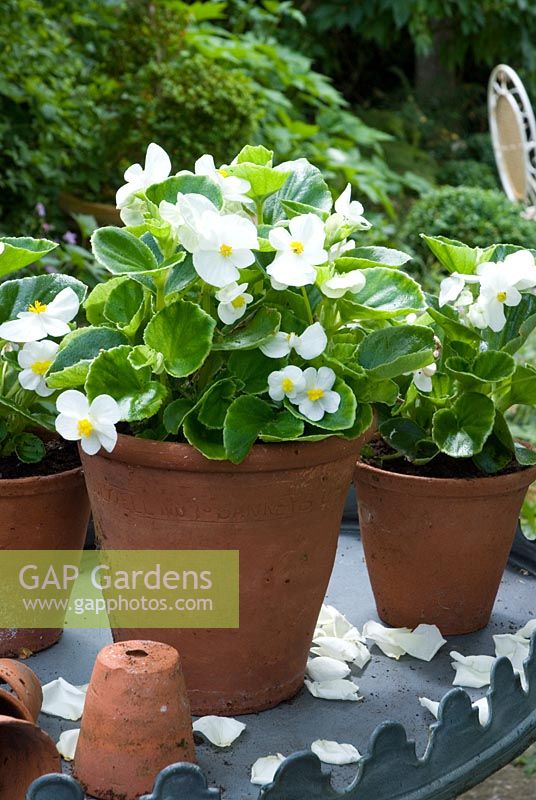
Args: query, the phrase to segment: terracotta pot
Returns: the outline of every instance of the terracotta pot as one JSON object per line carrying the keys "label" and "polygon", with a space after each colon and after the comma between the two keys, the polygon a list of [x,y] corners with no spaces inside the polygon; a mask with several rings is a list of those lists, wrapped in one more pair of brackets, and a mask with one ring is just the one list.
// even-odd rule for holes
{"label": "terracotta pot", "polygon": [[487,626],[514,538],[520,509],[528,487],[536,478],[536,466],[505,475],[471,479],[445,479],[418,477],[394,473],[359,462],[355,475],[361,531],[367,566],[380,618],[392,626],[413,628],[421,623],[436,624],[443,634],[465,634]]}
{"label": "terracotta pot", "polygon": [[61,760],[55,745],[51,738],[34,724],[30,722],[16,719],[8,716],[0,716],[0,800],[25,800],[27,790],[33,781],[45,774],[61,771]]}
{"label": "terracotta pot", "polygon": [[86,214],[94,217],[100,226],[113,225],[123,226],[119,212],[114,205],[106,203],[85,200],[67,192],[62,192],[59,196],[59,203],[61,210],[70,215],[79,214]]}
{"label": "terracotta pot", "polygon": [[43,696],[40,682],[36,675],[29,667],[22,663],[7,659],[0,659],[0,684],[5,684],[10,687],[11,692],[0,688],[0,714],[33,722],[37,721],[42,706]]}
{"label": "terracotta pot", "polygon": [[240,628],[234,629],[115,630],[115,640],[134,637],[160,640],[176,646],[181,654],[193,713],[197,714],[244,714],[270,708],[295,695],[302,686],[311,639],[333,567],[345,498],[362,440],[346,441],[335,436],[320,442],[256,445],[242,464],[208,460],[189,445],[159,442],[120,436],[114,453],[83,458],[98,540],[104,549],[161,549],[240,550]]}
{"label": "terracotta pot", "polygon": [[74,774],[90,795],[107,800],[133,800],[151,791],[157,774],[171,763],[190,761],[195,763],[195,755],[190,710],[179,655],[175,649],[161,643],[146,641],[129,641],[105,647],[98,655],[89,685],[74,764]]}
{"label": "terracotta pot", "polygon": [[[0,551],[12,549],[31,550],[75,550],[83,548],[90,510],[82,470],[79,468],[54,475],[0,480]],[[56,643],[62,634],[63,614],[58,614],[58,628],[52,629],[0,629],[0,657],[16,656],[42,650]]]}

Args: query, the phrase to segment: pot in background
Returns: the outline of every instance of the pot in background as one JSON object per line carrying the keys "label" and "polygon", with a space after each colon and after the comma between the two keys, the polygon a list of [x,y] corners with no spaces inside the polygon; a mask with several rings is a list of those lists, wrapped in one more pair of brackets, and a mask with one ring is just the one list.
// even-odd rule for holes
{"label": "pot in background", "polygon": [[6,684],[12,691],[0,688],[0,715],[10,716],[15,718],[32,722],[37,722],[41,708],[43,699],[41,684],[35,673],[23,663],[9,659],[0,659],[0,685]]}
{"label": "pot in background", "polygon": [[[53,475],[0,480],[0,551],[13,549],[20,550],[82,550],[84,543],[90,510],[82,469],[78,468]],[[56,643],[61,636],[64,614],[60,612],[58,616],[58,627],[53,629],[0,629],[0,657],[25,655],[43,650]]]}
{"label": "pot in background", "polygon": [[444,635],[465,634],[481,629],[488,623],[515,534],[520,510],[528,487],[536,478],[536,466],[503,475],[469,479],[428,478],[390,472],[359,462],[355,474],[361,533],[367,566],[380,618],[393,627],[415,627],[421,623],[436,624]]}
{"label": "pot in background", "polygon": [[175,649],[164,644],[148,641],[128,641],[107,646],[98,654],[88,689],[79,739],[74,760],[74,774],[89,794],[104,800],[133,800],[151,791],[158,773],[169,764],[179,762],[195,762],[191,715],[179,655]]}
{"label": "pot in background", "polygon": [[302,687],[310,644],[333,567],[345,498],[363,438],[349,441],[334,436],[319,442],[256,445],[241,464],[208,460],[189,445],[145,440],[121,435],[112,454],[102,451],[94,457],[82,456],[98,540],[103,549],[236,550],[240,552],[240,628],[232,629],[114,630],[114,639],[151,638],[175,646],[181,654],[193,714],[249,714],[270,708],[295,695]]}
{"label": "pot in background", "polygon": [[61,771],[61,759],[54,743],[50,737],[31,722],[6,716],[0,716],[0,800],[25,800],[26,792],[33,781],[44,775]]}

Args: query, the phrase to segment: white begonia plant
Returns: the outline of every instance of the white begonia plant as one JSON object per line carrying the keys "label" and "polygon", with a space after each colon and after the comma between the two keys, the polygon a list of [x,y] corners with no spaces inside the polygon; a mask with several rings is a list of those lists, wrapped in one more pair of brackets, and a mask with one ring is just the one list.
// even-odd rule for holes
{"label": "white begonia plant", "polygon": [[52,364],[59,349],[59,345],[55,342],[48,340],[41,340],[39,341],[26,343],[21,350],[18,351],[17,360],[22,369],[18,376],[18,380],[23,388],[34,392],[41,397],[47,397],[53,394],[55,391],[47,386],[45,376]]}
{"label": "white begonia plant", "polygon": [[316,279],[316,267],[326,262],[328,255],[324,247],[325,241],[325,232],[323,222],[315,215],[310,213],[292,218],[289,223],[288,230],[282,227],[276,227],[271,230],[269,236],[269,241],[276,251],[276,256],[267,269],[268,274],[282,285],[299,287],[314,284]]}
{"label": "white begonia plant", "polygon": [[115,426],[121,417],[119,406],[111,396],[103,394],[98,396],[90,403],[84,394],[76,390],[69,390],[62,393],[58,398],[56,403],[59,414],[56,420],[56,429],[63,438],[70,441],[79,441],[84,452],[90,455],[96,454],[102,447],[109,452],[113,450],[117,441],[117,432]]}
{"label": "white begonia plant", "polygon": [[247,305],[253,301],[253,296],[249,293],[245,291],[247,288],[247,283],[239,284],[235,282],[228,285],[219,290],[215,296],[219,303],[217,309],[218,315],[221,321],[228,325],[232,324],[244,316],[247,310]]}
{"label": "white begonia plant", "polygon": [[48,336],[61,337],[70,332],[69,323],[75,318],[79,310],[79,299],[75,292],[67,286],[48,304],[36,298],[28,305],[26,310],[17,313],[17,319],[5,322],[0,325],[0,339],[5,339],[12,342],[20,343],[33,342],[44,339]]}
{"label": "white begonia plant", "polygon": [[194,171],[196,175],[203,175],[208,177],[215,181],[220,188],[225,201],[240,203],[247,203],[251,202],[247,196],[247,192],[251,189],[251,184],[246,180],[232,176],[229,172],[229,168],[225,166],[216,168],[213,156],[209,154],[205,154],[196,161],[194,167]]}

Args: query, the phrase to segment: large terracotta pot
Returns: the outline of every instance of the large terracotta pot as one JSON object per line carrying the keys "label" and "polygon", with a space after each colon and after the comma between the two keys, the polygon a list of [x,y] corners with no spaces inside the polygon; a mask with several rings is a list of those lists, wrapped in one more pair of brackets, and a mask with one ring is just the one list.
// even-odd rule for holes
{"label": "large terracotta pot", "polygon": [[267,709],[295,695],[301,689],[311,639],[333,566],[345,498],[362,440],[347,441],[334,437],[314,443],[256,445],[243,464],[208,460],[189,445],[151,441],[120,435],[115,451],[91,457],[82,456],[98,540],[104,549],[187,549],[240,551],[240,625],[239,629],[115,630],[115,639],[152,639],[171,644],[180,652],[194,714],[239,714]]}
{"label": "large terracotta pot", "polygon": [[361,532],[367,565],[379,615],[382,620],[395,627],[414,627],[421,623],[437,624],[443,634],[465,634],[481,629],[488,623],[515,534],[520,509],[528,487],[536,478],[536,466],[505,475],[471,479],[447,479],[419,477],[394,473],[359,462],[355,475]]}
{"label": "large terracotta pot", "polygon": [[46,774],[54,773],[61,770],[61,760],[53,740],[44,732],[31,722],[0,715],[0,800],[25,800],[27,791],[34,780]]}
{"label": "large terracotta pot", "polygon": [[[12,549],[23,550],[77,550],[83,548],[90,510],[82,469],[78,468],[54,475],[15,479],[0,480],[0,551]],[[0,629],[0,657],[21,655],[40,651],[56,643],[61,635],[62,620],[58,619],[58,629]]]}

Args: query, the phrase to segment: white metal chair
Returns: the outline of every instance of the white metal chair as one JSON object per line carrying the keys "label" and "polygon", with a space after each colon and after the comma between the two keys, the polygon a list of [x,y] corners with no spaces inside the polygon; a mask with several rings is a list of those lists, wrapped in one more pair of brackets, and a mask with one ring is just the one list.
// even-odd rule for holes
{"label": "white metal chair", "polygon": [[515,71],[507,65],[500,64],[492,71],[488,86],[488,110],[491,135],[497,167],[503,188],[510,200],[536,206],[536,121],[530,100],[521,80]]}

